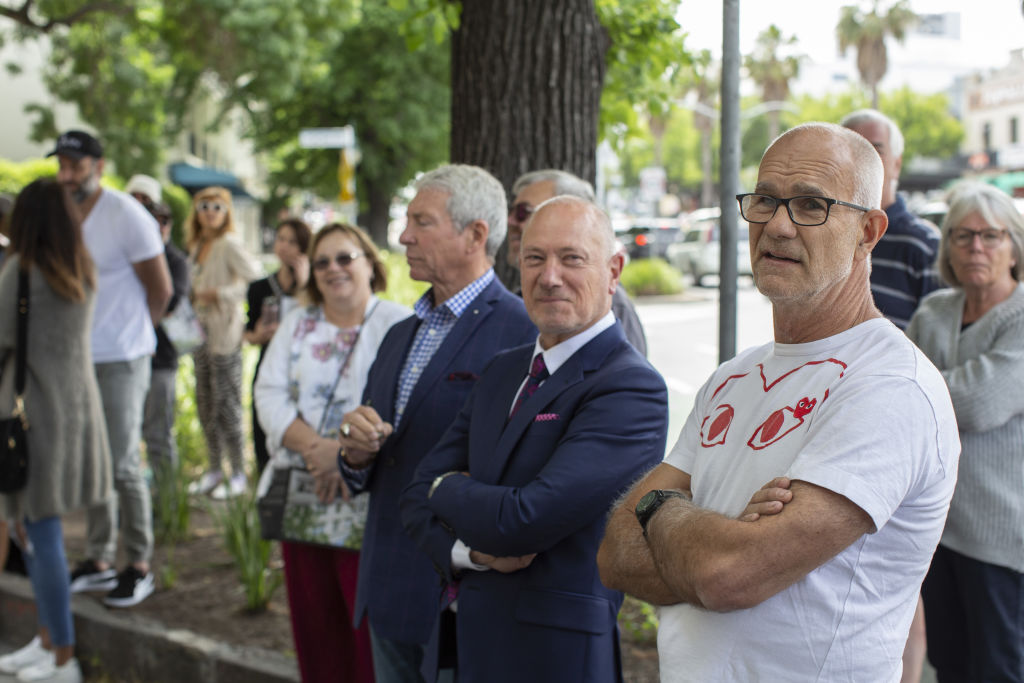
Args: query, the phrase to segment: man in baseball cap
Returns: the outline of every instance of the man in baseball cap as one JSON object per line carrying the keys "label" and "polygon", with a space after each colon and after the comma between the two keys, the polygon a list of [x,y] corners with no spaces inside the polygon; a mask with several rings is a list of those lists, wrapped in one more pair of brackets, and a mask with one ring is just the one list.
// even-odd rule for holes
{"label": "man in baseball cap", "polygon": [[[110,444],[117,500],[88,508],[86,560],[77,565],[71,575],[71,592],[106,590],[105,605],[126,608],[136,604],[152,593],[154,581],[149,564],[153,548],[151,498],[140,465],[140,444],[144,402],[151,380],[151,359],[157,340],[154,327],[162,318],[173,289],[156,220],[130,195],[100,185],[104,164],[102,144],[89,133],[73,130],[60,135],[53,153],[59,161],[58,181],[69,190],[83,217],[82,230],[84,241],[97,267],[98,279],[91,340],[92,358],[101,395]],[[119,517],[122,524],[127,565],[121,572],[115,570]]]}
{"label": "man in baseball cap", "polygon": [[71,130],[61,135],[58,139],[55,149],[46,156],[65,156],[77,159],[88,156],[98,159],[103,158],[103,149],[101,143],[94,137],[86,132],[78,130]]}

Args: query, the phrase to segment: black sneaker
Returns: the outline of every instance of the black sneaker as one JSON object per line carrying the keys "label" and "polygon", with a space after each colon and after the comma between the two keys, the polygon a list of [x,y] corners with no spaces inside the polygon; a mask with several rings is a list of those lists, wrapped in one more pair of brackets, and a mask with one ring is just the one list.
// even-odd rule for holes
{"label": "black sneaker", "polygon": [[112,568],[100,569],[92,559],[79,563],[72,571],[70,577],[70,589],[71,593],[94,591],[109,591],[117,586],[117,572]]}
{"label": "black sneaker", "polygon": [[117,585],[102,601],[107,605],[113,607],[129,607],[140,603],[154,591],[154,578],[151,572],[144,573],[132,566],[127,566],[117,577]]}

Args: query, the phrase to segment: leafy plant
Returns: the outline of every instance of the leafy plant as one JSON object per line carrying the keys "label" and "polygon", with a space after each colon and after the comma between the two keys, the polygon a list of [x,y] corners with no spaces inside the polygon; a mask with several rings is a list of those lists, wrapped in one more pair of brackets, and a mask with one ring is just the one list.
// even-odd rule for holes
{"label": "leafy plant", "polygon": [[150,464],[154,469],[155,494],[153,498],[153,525],[155,538],[162,543],[172,544],[187,538],[190,526],[190,513],[187,476],[181,459],[173,466],[159,462]]}
{"label": "leafy plant", "polygon": [[618,617],[618,622],[621,629],[633,643],[652,645],[656,643],[659,622],[656,609],[650,604],[627,595],[620,610]]}
{"label": "leafy plant", "polygon": [[175,430],[181,468],[187,479],[204,469],[207,459],[206,446],[198,415],[195,397],[194,366],[190,355],[179,357],[179,366],[177,375],[176,408]]}
{"label": "leafy plant", "polygon": [[272,544],[261,537],[255,495],[249,493],[228,499],[218,511],[219,506],[209,505],[209,511],[224,539],[226,547],[234,562],[245,594],[247,610],[253,613],[265,612],[274,593],[284,581],[280,570],[270,567]]}
{"label": "leafy plant", "polygon": [[629,263],[623,271],[620,280],[623,286],[631,296],[673,294],[681,292],[683,288],[682,275],[679,271],[661,259],[639,259]]}

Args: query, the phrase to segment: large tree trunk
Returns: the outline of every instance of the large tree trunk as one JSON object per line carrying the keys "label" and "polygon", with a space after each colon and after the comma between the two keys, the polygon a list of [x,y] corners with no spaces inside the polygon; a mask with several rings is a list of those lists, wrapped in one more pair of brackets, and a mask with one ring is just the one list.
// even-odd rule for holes
{"label": "large tree trunk", "polygon": [[367,205],[367,212],[359,214],[358,223],[366,228],[372,240],[379,248],[390,249],[387,238],[388,227],[390,220],[390,212],[391,194],[385,190],[378,187],[370,181],[363,179]]}
{"label": "large tree trunk", "polygon": [[[479,165],[494,174],[509,192],[515,179],[525,172],[547,168],[563,169],[594,182],[596,173],[596,152],[600,99],[604,81],[607,36],[596,15],[592,0],[478,0],[463,3],[460,27],[452,36],[451,117],[451,162]],[[502,253],[495,268],[507,286],[516,281],[514,270],[511,278]]]}

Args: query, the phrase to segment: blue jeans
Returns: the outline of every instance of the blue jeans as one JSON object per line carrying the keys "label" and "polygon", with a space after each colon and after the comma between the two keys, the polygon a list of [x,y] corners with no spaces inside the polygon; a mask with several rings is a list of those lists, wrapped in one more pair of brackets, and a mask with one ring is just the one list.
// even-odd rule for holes
{"label": "blue jeans", "polygon": [[74,645],[74,633],[70,602],[69,577],[64,549],[61,521],[59,517],[53,516],[32,522],[25,519],[24,525],[32,547],[31,552],[24,552],[23,556],[35,596],[40,626],[47,629],[55,647]]}
{"label": "blue jeans", "polygon": [[91,506],[88,510],[88,558],[110,564],[115,561],[117,541],[118,509],[122,518],[126,552],[129,563],[148,563],[153,547],[151,500],[149,488],[142,473],[140,458],[141,431],[144,403],[150,384],[151,360],[147,355],[131,361],[100,363],[94,365],[101,397],[110,446],[116,495],[107,503]]}
{"label": "blue jeans", "polygon": [[935,667],[939,683],[1024,683],[1024,575],[1011,569],[976,560],[939,545],[922,587],[926,624],[927,654],[930,663]]}

